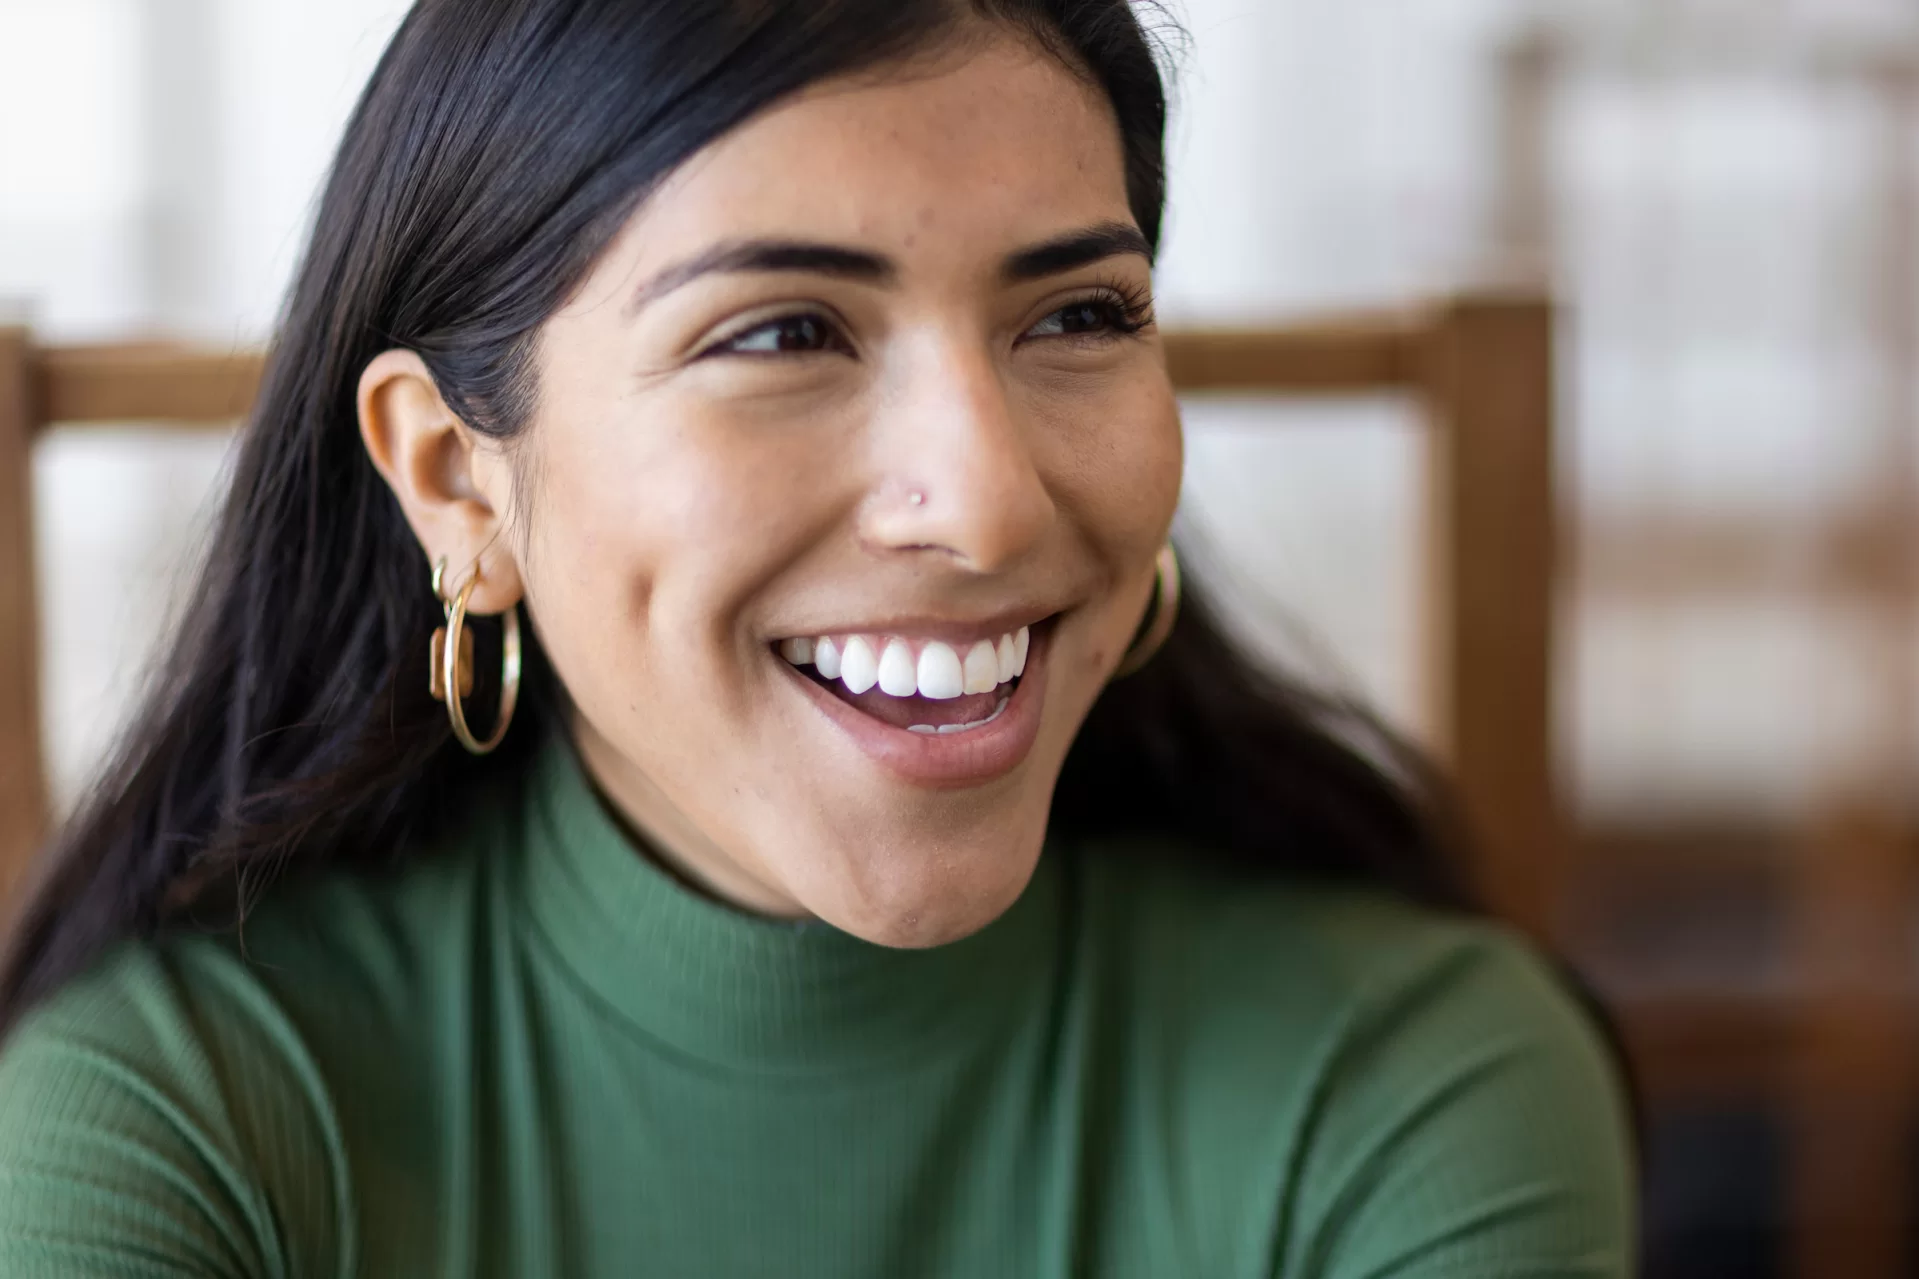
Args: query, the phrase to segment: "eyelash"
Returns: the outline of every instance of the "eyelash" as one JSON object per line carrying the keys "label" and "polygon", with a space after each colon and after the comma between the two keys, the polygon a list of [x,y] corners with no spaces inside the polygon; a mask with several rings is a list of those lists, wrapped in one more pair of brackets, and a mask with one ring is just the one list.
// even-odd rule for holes
{"label": "eyelash", "polygon": [[1151,325],[1154,319],[1152,301],[1149,290],[1124,281],[1113,280],[1098,283],[1097,292],[1067,303],[1043,318],[1049,320],[1064,312],[1083,307],[1092,307],[1104,311],[1106,318],[1105,333],[1060,334],[1056,336],[1085,340],[1104,341],[1116,337],[1133,336]]}
{"label": "eyelash", "polygon": [[[1097,285],[1098,291],[1065,304],[1046,315],[1042,322],[1078,308],[1090,307],[1104,313],[1103,330],[1047,335],[1065,340],[1102,342],[1138,334],[1154,322],[1152,299],[1148,290],[1127,282],[1111,281]],[[831,337],[842,341],[829,318],[817,312],[796,312],[765,321],[708,347],[699,357],[734,355],[756,359],[780,356],[821,354],[834,348],[794,351],[746,351],[738,348],[746,339],[788,325],[810,320],[834,329]]]}

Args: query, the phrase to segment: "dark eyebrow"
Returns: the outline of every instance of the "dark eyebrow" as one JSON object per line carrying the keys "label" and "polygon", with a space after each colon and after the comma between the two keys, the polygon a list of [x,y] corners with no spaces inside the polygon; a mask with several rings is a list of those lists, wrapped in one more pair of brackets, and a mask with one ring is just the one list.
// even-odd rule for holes
{"label": "dark eyebrow", "polygon": [[835,276],[868,283],[887,284],[897,277],[897,268],[882,255],[832,245],[792,241],[748,240],[722,242],[686,261],[667,268],[650,278],[634,292],[626,310],[629,317],[653,300],[703,275],[719,272],[798,272]]}
{"label": "dark eyebrow", "polygon": [[1111,257],[1132,254],[1143,256],[1151,263],[1153,255],[1145,236],[1133,224],[1110,220],[1018,251],[1008,257],[1002,269],[1002,279],[1008,283],[1027,282],[1063,272]]}
{"label": "dark eyebrow", "polygon": [[[873,252],[824,243],[772,240],[725,241],[655,274],[634,291],[626,307],[629,318],[657,298],[709,273],[788,272],[829,275],[871,284],[888,285],[898,278],[898,268],[889,258]],[[1110,257],[1134,253],[1152,260],[1152,251],[1142,232],[1129,223],[1113,221],[1094,225],[1009,254],[1001,268],[1001,279],[1008,283],[1029,282]]]}

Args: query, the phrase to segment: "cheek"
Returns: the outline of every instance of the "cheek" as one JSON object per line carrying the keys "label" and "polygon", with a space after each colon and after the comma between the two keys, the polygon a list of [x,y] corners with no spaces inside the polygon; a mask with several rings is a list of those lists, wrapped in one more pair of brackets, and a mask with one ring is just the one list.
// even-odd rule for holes
{"label": "cheek", "polygon": [[818,452],[772,432],[746,433],[702,415],[700,406],[658,397],[603,409],[598,415],[553,413],[537,430],[539,492],[530,511],[528,597],[541,619],[568,685],[628,696],[636,685],[687,684],[691,675],[719,690],[739,685],[726,669],[734,660],[743,612],[764,585],[790,563],[832,501]]}
{"label": "cheek", "polygon": [[1048,437],[1058,442],[1051,463],[1056,494],[1068,507],[1097,556],[1113,574],[1130,579],[1164,542],[1179,498],[1183,461],[1183,442],[1177,403],[1163,375],[1151,374],[1112,383],[1096,395],[1055,403]]}
{"label": "cheek", "polygon": [[1050,441],[1046,464],[1054,494],[1099,576],[1099,586],[1072,645],[1062,645],[1056,656],[1062,710],[1091,704],[1132,639],[1151,595],[1157,554],[1167,537],[1180,494],[1184,444],[1177,402],[1162,372],[1148,368],[1132,378],[1107,380],[1097,391],[1053,396],[1043,437]]}

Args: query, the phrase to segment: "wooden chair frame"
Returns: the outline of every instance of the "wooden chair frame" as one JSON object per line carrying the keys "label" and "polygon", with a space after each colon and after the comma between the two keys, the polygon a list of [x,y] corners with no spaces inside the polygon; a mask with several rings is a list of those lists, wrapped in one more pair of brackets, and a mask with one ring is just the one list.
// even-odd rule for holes
{"label": "wooden chair frame", "polygon": [[[1551,733],[1554,536],[1552,312],[1534,296],[1480,295],[1410,310],[1267,329],[1172,332],[1165,338],[1169,368],[1180,393],[1320,397],[1397,395],[1416,402],[1427,425],[1427,679],[1435,746],[1457,780],[1480,847],[1479,879],[1495,910],[1537,934],[1550,931],[1554,875],[1560,844]],[[18,878],[47,831],[48,813],[39,710],[38,621],[32,538],[31,448],[47,429],[131,422],[171,427],[217,425],[242,417],[258,389],[262,359],[161,347],[35,347],[27,330],[0,328],[0,895]]]}
{"label": "wooden chair frame", "polygon": [[[1781,1118],[1786,1176],[1781,1275],[1883,1279],[1911,1272],[1919,1192],[1911,1140],[1919,1112],[1919,1026],[1911,974],[1915,936],[1911,908],[1919,877],[1910,770],[1919,746],[1913,654],[1919,635],[1919,471],[1912,448],[1919,377],[1919,298],[1911,284],[1919,264],[1919,170],[1910,135],[1919,114],[1919,44],[1908,34],[1841,35],[1714,8],[1652,4],[1526,28],[1505,52],[1499,85],[1503,172],[1497,211],[1507,268],[1539,280],[1565,274],[1552,177],[1554,96],[1573,76],[1605,73],[1627,84],[1656,85],[1692,75],[1755,74],[1872,104],[1880,120],[1880,193],[1870,285],[1871,338],[1888,376],[1880,412],[1853,425],[1870,448],[1872,485],[1853,510],[1810,527],[1770,518],[1737,520],[1685,510],[1623,526],[1587,521],[1567,588],[1582,596],[1651,602],[1734,595],[1845,604],[1874,616],[1879,642],[1864,654],[1878,696],[1873,768],[1789,827],[1771,816],[1725,814],[1723,834],[1634,815],[1629,829],[1582,829],[1560,880],[1573,892],[1666,897],[1712,846],[1740,848],[1749,874],[1776,882],[1785,920],[1777,961],[1790,976],[1740,989],[1642,991],[1621,1006],[1631,1047],[1654,1105],[1764,1109]],[[1630,863],[1613,857],[1622,836],[1646,849]]]}

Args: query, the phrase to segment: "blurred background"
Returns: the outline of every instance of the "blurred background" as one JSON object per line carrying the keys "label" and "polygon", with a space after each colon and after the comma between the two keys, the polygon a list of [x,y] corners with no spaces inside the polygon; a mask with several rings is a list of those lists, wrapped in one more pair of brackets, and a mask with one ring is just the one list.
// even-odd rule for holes
{"label": "blurred background", "polygon": [[[1554,936],[1615,1007],[1638,1058],[1649,1105],[1648,1275],[1876,1277],[1919,1273],[1919,1067],[1912,980],[1919,961],[1919,583],[1919,7],[1910,0],[1365,0],[1173,0],[1187,33],[1176,89],[1169,230],[1158,287],[1167,325],[1253,324],[1415,302],[1487,283],[1545,288],[1558,304],[1557,485],[1560,542],[1552,704],[1554,763],[1567,838],[1555,870]],[[405,5],[389,0],[0,0],[0,322],[26,321],[42,344],[163,335],[246,349],[268,336],[338,129]],[[1421,456],[1416,408],[1387,398],[1275,404],[1244,398],[1191,403],[1185,521],[1236,618],[1274,654],[1363,694],[1414,734],[1420,733]],[[45,744],[56,805],[80,787],[154,650],[219,484],[230,437],[217,432],[158,434],[133,425],[44,435],[33,455]]]}

